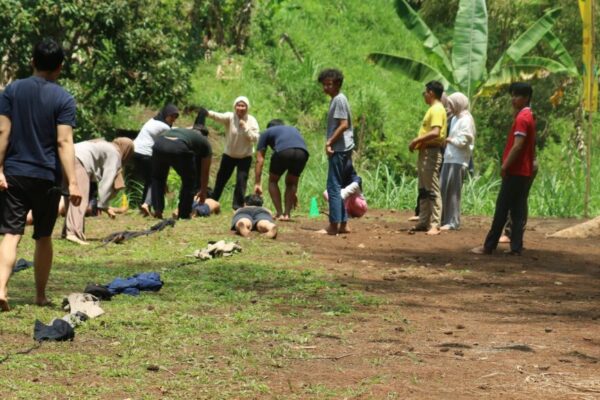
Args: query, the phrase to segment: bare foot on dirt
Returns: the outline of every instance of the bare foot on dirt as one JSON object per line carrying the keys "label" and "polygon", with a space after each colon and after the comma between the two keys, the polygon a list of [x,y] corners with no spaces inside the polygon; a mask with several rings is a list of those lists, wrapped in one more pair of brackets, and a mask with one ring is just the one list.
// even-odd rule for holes
{"label": "bare foot on dirt", "polygon": [[408,220],[409,221],[413,222],[418,221],[419,221],[419,216],[411,216],[413,217],[409,217]]}
{"label": "bare foot on dirt", "polygon": [[10,311],[10,308],[7,299],[0,299],[0,312],[6,312]]}
{"label": "bare foot on dirt", "polygon": [[454,229],[451,225],[447,224],[439,228],[441,231],[445,231],[454,230]]}
{"label": "bare foot on dirt", "polygon": [[426,235],[433,236],[438,235],[442,232],[437,227],[433,227],[427,231],[426,234]]}
{"label": "bare foot on dirt", "polygon": [[350,233],[352,232],[350,228],[344,223],[342,223],[338,231],[339,234],[345,234]]}
{"label": "bare foot on dirt", "polygon": [[492,253],[492,251],[486,249],[482,246],[478,247],[475,247],[468,251],[473,254],[484,255],[488,255]]}
{"label": "bare foot on dirt", "polygon": [[322,229],[315,232],[318,234],[325,234],[329,235],[334,236],[338,234],[338,231],[336,230],[329,230],[329,228],[324,228],[326,229]]}
{"label": "bare foot on dirt", "polygon": [[270,239],[276,239],[278,231],[276,226],[269,230],[270,231],[265,232],[264,236]]}
{"label": "bare foot on dirt", "polygon": [[286,222],[290,222],[291,220],[290,216],[285,214],[278,217],[279,222],[280,221]]}
{"label": "bare foot on dirt", "polygon": [[141,212],[142,216],[147,217],[151,216],[151,211],[149,205],[145,204],[142,204],[140,207],[140,214]]}
{"label": "bare foot on dirt", "polygon": [[499,243],[510,243],[511,241],[510,237],[509,237],[506,235],[502,235],[499,240]]}

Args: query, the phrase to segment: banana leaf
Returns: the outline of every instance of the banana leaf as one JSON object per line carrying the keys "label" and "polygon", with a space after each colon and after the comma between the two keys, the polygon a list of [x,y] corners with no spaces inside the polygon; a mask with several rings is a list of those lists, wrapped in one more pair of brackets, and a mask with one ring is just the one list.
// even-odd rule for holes
{"label": "banana leaf", "polygon": [[555,8],[548,11],[522,34],[516,39],[500,58],[490,73],[490,76],[497,75],[504,64],[510,61],[517,62],[540,42],[551,29],[561,11],[561,8]]}
{"label": "banana leaf", "polygon": [[405,26],[415,37],[421,41],[426,51],[432,58],[438,69],[442,69],[444,73],[449,73],[452,69],[452,65],[446,53],[443,49],[438,39],[424,21],[420,17],[416,11],[404,0],[395,0],[395,6],[397,14]]}
{"label": "banana leaf", "polygon": [[455,22],[453,39],[454,45],[452,52],[452,60],[454,76],[454,80],[463,91],[470,98],[480,82],[484,81],[486,74],[487,47],[488,35],[488,15],[485,0],[461,0],[459,4],[459,8]]}
{"label": "banana leaf", "polygon": [[544,41],[551,47],[553,51],[553,55],[560,63],[564,65],[567,70],[570,76],[578,76],[579,74],[577,66],[567,50],[561,41],[552,31],[548,31],[544,37]]}
{"label": "banana leaf", "polygon": [[396,71],[401,73],[411,79],[420,82],[425,83],[432,80],[438,80],[447,88],[450,86],[449,81],[442,73],[433,67],[422,62],[410,58],[383,53],[372,53],[367,57],[370,61],[389,70]]}
{"label": "banana leaf", "polygon": [[485,90],[481,93],[488,93],[490,88],[497,87],[508,84],[517,80],[527,80],[535,78],[541,78],[545,77],[551,73],[570,73],[569,68],[557,61],[543,57],[522,57],[518,63],[505,65],[496,73],[489,76],[488,80],[484,83],[483,87]]}

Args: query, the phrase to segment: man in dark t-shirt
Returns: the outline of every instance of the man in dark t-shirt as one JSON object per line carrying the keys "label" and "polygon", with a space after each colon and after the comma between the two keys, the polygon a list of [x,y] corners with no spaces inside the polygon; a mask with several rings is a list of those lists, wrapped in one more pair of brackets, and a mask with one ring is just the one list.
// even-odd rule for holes
{"label": "man in dark t-shirt", "polygon": [[[170,167],[173,167],[181,179],[181,186],[179,195],[178,218],[187,219],[191,218],[192,206],[195,193],[198,198],[198,205],[204,204],[207,197],[208,182],[212,156],[212,149],[208,140],[202,133],[204,126],[196,123],[192,129],[176,128],[161,133],[153,145],[152,164],[152,206],[155,211],[155,217],[162,218],[165,205],[164,201],[165,189]],[[199,176],[199,182],[195,181]],[[196,188],[200,189],[196,194]]]}
{"label": "man in dark t-shirt", "polygon": [[51,268],[53,255],[51,236],[56,219],[61,190],[60,185],[64,173],[71,203],[78,205],[82,198],[74,174],[75,163],[73,141],[76,109],[74,98],[55,82],[61,71],[64,55],[59,45],[53,39],[45,39],[35,46],[33,54],[34,73],[31,77],[15,81],[6,87],[0,98],[0,234],[4,235],[0,247],[0,310],[8,311],[7,285],[16,259],[17,247],[25,228],[27,212],[32,211],[34,222],[33,238],[36,242],[34,261],[36,292],[35,303],[41,306],[49,304],[45,291]]}
{"label": "man in dark t-shirt", "polygon": [[[275,151],[271,158],[269,173],[269,192],[276,210],[276,218],[283,220],[289,220],[291,211],[296,202],[296,196],[298,180],[308,161],[309,155],[304,139],[296,127],[284,125],[282,120],[274,119],[267,126],[267,130],[260,135],[257,146],[255,173],[255,193],[261,195],[262,193],[261,178],[267,147],[271,147]],[[285,186],[285,210],[282,209],[281,193],[278,184],[280,178],[286,171]]]}
{"label": "man in dark t-shirt", "polygon": [[502,159],[501,173],[502,179],[501,187],[497,198],[495,211],[492,225],[484,243],[483,247],[473,248],[472,252],[478,254],[491,254],[496,248],[508,217],[509,211],[512,221],[512,231],[509,254],[520,255],[523,249],[524,220],[527,214],[527,200],[534,171],[536,132],[535,120],[530,105],[533,89],[528,83],[517,82],[512,84],[509,89],[514,115],[514,121],[508,136]]}

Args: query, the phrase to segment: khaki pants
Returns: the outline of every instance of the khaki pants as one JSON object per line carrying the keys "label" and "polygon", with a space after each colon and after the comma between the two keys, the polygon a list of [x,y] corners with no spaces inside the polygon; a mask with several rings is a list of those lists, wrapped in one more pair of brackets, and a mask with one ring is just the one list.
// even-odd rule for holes
{"label": "khaki pants", "polygon": [[79,206],[74,206],[67,200],[65,200],[65,206],[68,207],[65,219],[65,226],[63,229],[63,234],[74,236],[82,240],[86,240],[84,232],[84,226],[85,216],[89,201],[89,195],[90,179],[85,169],[79,160],[76,159],[75,166],[75,175],[82,198]]}
{"label": "khaki pants", "polygon": [[436,147],[434,148],[427,148],[419,150],[418,163],[418,183],[420,198],[419,222],[415,228],[426,230],[435,227],[439,227],[442,207],[439,180],[439,172],[442,161],[441,149]]}

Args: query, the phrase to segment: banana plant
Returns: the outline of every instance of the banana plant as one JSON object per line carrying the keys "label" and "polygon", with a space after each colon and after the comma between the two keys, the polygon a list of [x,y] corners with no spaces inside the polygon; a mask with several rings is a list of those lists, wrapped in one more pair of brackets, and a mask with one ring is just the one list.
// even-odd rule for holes
{"label": "banana plant", "polygon": [[[461,91],[470,98],[495,92],[500,86],[519,79],[528,79],[546,76],[551,73],[562,73],[572,76],[579,76],[575,63],[558,37],[552,33],[551,29],[560,12],[559,7],[549,10],[516,39],[512,43],[488,73],[486,69],[488,37],[488,14],[485,0],[460,0],[455,22],[451,56],[446,52],[435,35],[414,9],[404,0],[396,0],[395,4],[396,12],[407,29],[422,43],[428,59],[421,61],[410,57],[377,52],[369,54],[368,59],[385,68],[399,72],[408,77],[419,82],[438,80],[450,91]],[[547,43],[552,51],[551,58],[526,55],[541,41]]]}

